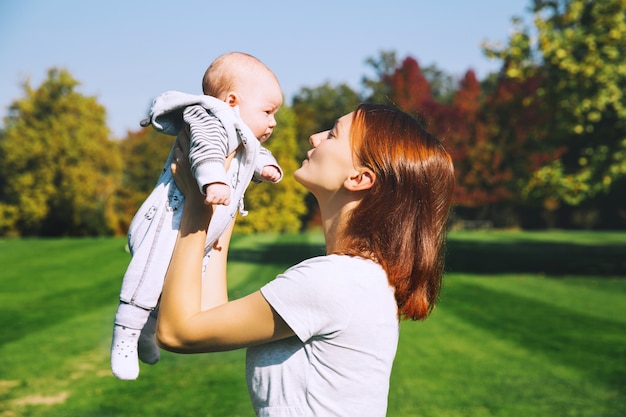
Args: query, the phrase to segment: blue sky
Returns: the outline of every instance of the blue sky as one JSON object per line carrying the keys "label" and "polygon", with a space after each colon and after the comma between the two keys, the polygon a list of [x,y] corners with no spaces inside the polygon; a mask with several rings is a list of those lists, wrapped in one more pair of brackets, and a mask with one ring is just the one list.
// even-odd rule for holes
{"label": "blue sky", "polygon": [[4,117],[11,102],[24,95],[20,84],[28,78],[34,87],[40,85],[50,67],[66,68],[81,84],[79,92],[96,98],[107,110],[107,123],[115,136],[124,137],[127,130],[137,130],[139,121],[146,113],[152,98],[166,90],[176,90],[201,95],[200,83],[203,72],[213,59],[224,52],[236,50],[250,53],[261,59],[277,74],[288,102],[301,87],[316,87],[327,81],[334,84],[346,83],[358,91],[363,75],[373,75],[365,62],[367,58],[379,56],[380,51],[395,50],[399,59],[411,55],[423,66],[434,64],[450,74],[459,76],[473,68],[480,77],[498,68],[498,63],[483,56],[480,46],[481,41],[506,42],[512,29],[511,16],[523,16],[527,22],[530,0],[402,0],[372,1],[311,0],[269,1],[237,0],[211,1],[113,0],[96,2],[73,0],[0,0],[0,116]]}

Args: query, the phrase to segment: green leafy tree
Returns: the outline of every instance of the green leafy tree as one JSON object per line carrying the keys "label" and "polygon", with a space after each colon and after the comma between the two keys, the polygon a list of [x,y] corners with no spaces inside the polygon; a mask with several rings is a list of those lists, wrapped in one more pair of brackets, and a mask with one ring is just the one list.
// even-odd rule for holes
{"label": "green leafy tree", "polygon": [[[309,139],[312,134],[331,129],[337,118],[354,110],[361,101],[360,95],[345,84],[333,86],[327,82],[316,88],[303,88],[294,96],[292,107],[296,120],[296,134],[298,146],[296,153],[298,160],[302,160],[307,152],[311,147]],[[315,199],[311,194],[307,193],[305,198],[306,208],[306,214],[302,217],[303,228],[318,227],[320,221],[319,208]]]}
{"label": "green leafy tree", "polygon": [[5,131],[0,140],[0,235],[96,235],[113,233],[118,222],[115,207],[115,190],[120,177],[120,159],[115,144],[109,139],[109,131],[105,122],[105,110],[94,97],[86,97],[75,90],[79,84],[66,70],[53,68],[48,71],[46,80],[35,90],[27,80],[24,84],[24,97],[13,102],[5,119]]}
{"label": "green leafy tree", "polygon": [[301,159],[297,157],[296,124],[296,116],[289,107],[283,107],[277,114],[277,126],[269,141],[263,144],[273,153],[284,173],[283,179],[277,184],[266,183],[250,184],[244,197],[245,207],[249,214],[237,220],[235,231],[239,233],[266,232],[295,232],[301,230],[301,218],[306,212],[304,198],[307,192],[305,188],[298,184],[293,177],[293,173],[300,165]]}
{"label": "green leafy tree", "polygon": [[626,4],[623,0],[534,0],[533,6],[536,35],[523,26],[521,19],[515,19],[516,30],[505,47],[485,45],[486,54],[503,60],[503,76],[520,80],[537,77],[542,82],[536,93],[550,110],[547,137],[555,148],[565,145],[566,149],[560,158],[551,160],[536,170],[523,190],[530,200],[547,201],[556,209],[563,203],[575,206],[603,193],[614,193],[613,187],[624,183],[623,179],[626,175],[626,100],[624,94],[626,82]]}
{"label": "green leafy tree", "polygon": [[434,64],[423,67],[422,71],[425,77],[429,82],[431,88],[431,92],[434,98],[440,103],[447,104],[451,104],[456,91],[457,79],[444,71]]}
{"label": "green leafy tree", "polygon": [[395,51],[380,51],[378,57],[370,57],[366,59],[365,63],[373,69],[374,73],[374,77],[363,76],[362,83],[366,91],[366,97],[365,101],[373,103],[386,104],[391,104],[390,100],[391,88],[389,84],[389,79],[394,73],[398,64],[398,60]]}
{"label": "green leafy tree", "polygon": [[301,88],[299,92],[294,96],[291,106],[296,118],[296,132],[298,144],[298,155],[302,158],[310,147],[309,138],[311,134],[331,129],[337,119],[343,115],[353,111],[361,101],[359,95],[346,84],[341,84],[334,86],[328,83],[325,83],[320,86],[315,88]]}

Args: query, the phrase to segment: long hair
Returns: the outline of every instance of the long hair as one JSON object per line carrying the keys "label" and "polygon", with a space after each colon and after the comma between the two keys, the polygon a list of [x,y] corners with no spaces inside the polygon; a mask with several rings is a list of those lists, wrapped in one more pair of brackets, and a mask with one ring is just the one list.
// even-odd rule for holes
{"label": "long hair", "polygon": [[455,182],[452,160],[440,141],[425,131],[414,118],[395,108],[381,105],[360,104],[355,111],[350,136],[355,162],[372,170],[377,178],[372,188],[365,193],[360,203],[351,213],[342,237],[343,253],[371,258],[380,264],[387,273],[390,285],[395,288],[395,296],[401,318],[416,320],[424,319],[430,314],[440,292],[444,268],[446,226]]}

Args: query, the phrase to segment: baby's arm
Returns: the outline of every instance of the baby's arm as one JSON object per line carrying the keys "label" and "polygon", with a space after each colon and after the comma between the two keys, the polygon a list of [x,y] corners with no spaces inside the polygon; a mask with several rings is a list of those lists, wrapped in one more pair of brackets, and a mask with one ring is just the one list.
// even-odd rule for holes
{"label": "baby's arm", "polygon": [[205,204],[210,205],[214,204],[223,205],[229,205],[230,201],[230,187],[226,184],[218,182],[209,184],[205,188]]}
{"label": "baby's arm", "polygon": [[268,149],[262,146],[259,149],[259,154],[256,163],[253,179],[256,182],[268,181],[269,182],[276,183],[280,181],[284,175],[281,167]]}
{"label": "baby's arm", "polygon": [[193,174],[201,190],[205,195],[205,204],[210,205],[216,204],[221,205],[228,205],[230,201],[230,187],[228,183],[228,178],[225,168],[225,159],[228,152],[227,133],[222,123],[217,117],[200,106],[189,106],[184,111],[184,121],[188,124],[190,131],[190,143],[189,158]]}
{"label": "baby's arm", "polygon": [[267,165],[263,167],[261,174],[262,178],[270,182],[277,182],[281,179],[282,175],[280,170],[279,170],[277,166],[271,165]]}

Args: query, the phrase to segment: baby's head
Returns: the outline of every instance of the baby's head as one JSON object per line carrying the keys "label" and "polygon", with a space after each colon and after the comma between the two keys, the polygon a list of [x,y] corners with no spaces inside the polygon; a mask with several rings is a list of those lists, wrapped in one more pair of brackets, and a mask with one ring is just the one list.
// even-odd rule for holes
{"label": "baby's head", "polygon": [[268,67],[255,57],[241,52],[231,52],[220,56],[209,66],[204,75],[202,85],[204,94],[212,96],[224,101],[231,106],[238,106],[241,118],[261,143],[268,139],[276,125],[275,115],[282,103],[282,92],[276,76]]}

